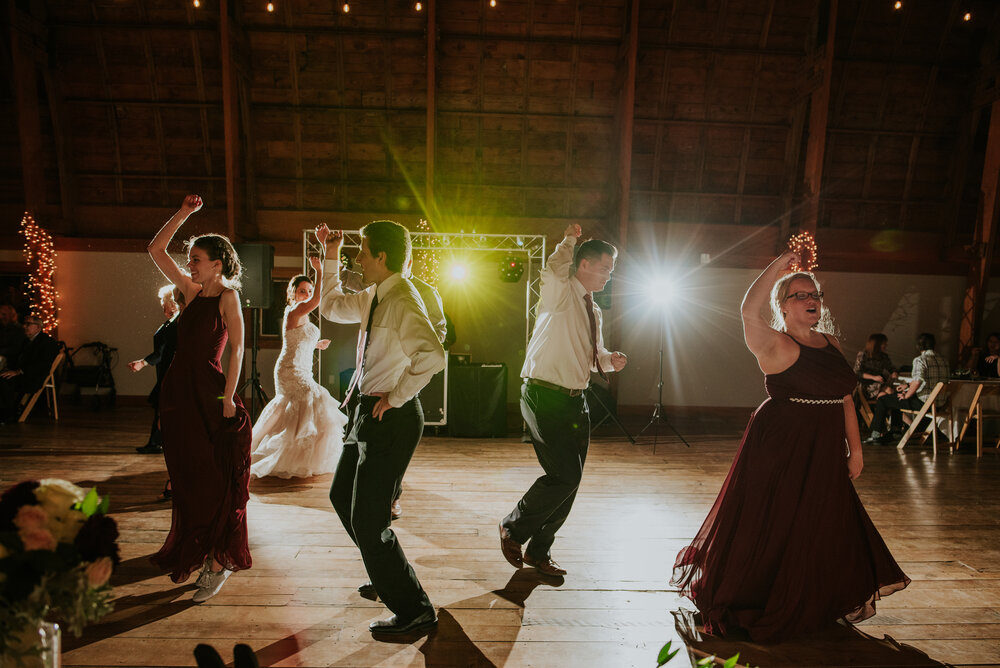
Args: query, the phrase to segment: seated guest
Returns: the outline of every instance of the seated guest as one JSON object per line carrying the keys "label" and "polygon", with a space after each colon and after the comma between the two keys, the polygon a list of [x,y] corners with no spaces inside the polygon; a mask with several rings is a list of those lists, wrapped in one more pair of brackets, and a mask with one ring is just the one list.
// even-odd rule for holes
{"label": "seated guest", "polygon": [[18,320],[17,310],[9,304],[1,304],[0,309],[0,357],[4,358],[0,362],[0,369],[5,367],[19,351],[25,339],[24,329]]}
{"label": "seated guest", "polygon": [[892,381],[897,377],[897,373],[887,353],[888,339],[884,334],[876,333],[869,336],[864,350],[859,352],[855,361],[854,370],[861,384],[865,397],[871,402],[876,401],[879,396],[891,393],[892,389]]}
{"label": "seated guest", "polygon": [[998,360],[1000,360],[1000,333],[993,332],[988,335],[984,348],[978,348],[974,350],[970,368],[978,377],[985,378],[995,378],[1000,377],[1000,372],[998,372]]}
{"label": "seated guest", "polygon": [[883,444],[887,442],[886,427],[887,416],[892,413],[892,431],[902,431],[901,417],[896,409],[918,409],[923,405],[938,382],[946,382],[950,375],[950,368],[946,359],[934,353],[935,337],[929,333],[922,333],[918,336],[917,345],[920,354],[912,360],[911,381],[895,395],[887,394],[879,398],[873,412],[872,431],[865,443],[869,444],[876,443]]}
{"label": "seated guest", "polygon": [[7,369],[0,373],[0,422],[10,422],[16,419],[20,400],[23,395],[32,394],[42,387],[54,361],[58,353],[58,343],[50,336],[42,331],[42,322],[38,317],[30,316],[24,319],[24,331],[26,338],[20,350],[9,363]]}

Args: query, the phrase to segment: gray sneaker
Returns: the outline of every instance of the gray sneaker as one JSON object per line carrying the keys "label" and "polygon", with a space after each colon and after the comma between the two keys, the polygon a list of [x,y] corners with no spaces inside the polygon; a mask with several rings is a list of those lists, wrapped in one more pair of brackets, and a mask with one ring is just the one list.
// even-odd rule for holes
{"label": "gray sneaker", "polygon": [[205,577],[204,583],[194,595],[192,601],[196,603],[201,603],[211,598],[216,595],[233,571],[224,569],[217,572],[208,571]]}

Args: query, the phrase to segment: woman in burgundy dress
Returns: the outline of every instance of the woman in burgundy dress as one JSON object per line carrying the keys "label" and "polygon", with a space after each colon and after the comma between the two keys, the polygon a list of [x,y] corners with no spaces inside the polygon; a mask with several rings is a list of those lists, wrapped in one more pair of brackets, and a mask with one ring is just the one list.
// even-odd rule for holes
{"label": "woman in burgundy dress", "polygon": [[[851,395],[857,379],[833,335],[834,327],[814,275],[803,272],[786,273],[799,256],[788,252],[772,262],[747,290],[741,309],[746,343],[764,373],[768,399],[754,412],[721,491],[694,541],[677,556],[672,583],[696,604],[708,633],[722,633],[742,627],[754,641],[776,641],[794,634],[817,630],[841,618],[854,623],[875,614],[875,601],[909,584],[865,511],[851,481],[860,475],[863,465],[860,435]],[[761,315],[769,294],[772,317],[770,322]]]}
{"label": "woman in burgundy dress", "polygon": [[[203,206],[199,196],[190,194],[149,245],[148,251],[162,274],[183,292],[186,304],[179,319],[177,349],[161,387],[160,412],[165,458],[173,489],[171,529],[165,543],[151,561],[167,571],[174,582],[185,582],[194,570],[202,569],[193,601],[201,602],[215,595],[232,572],[251,567],[247,533],[246,506],[248,499],[251,433],[251,420],[236,392],[243,359],[244,324],[237,291],[240,268],[239,260],[228,238],[212,234],[192,238],[188,243],[188,276],[169,255],[166,249],[173,236],[190,215]],[[220,359],[228,340],[229,354],[227,371],[223,374]]]}

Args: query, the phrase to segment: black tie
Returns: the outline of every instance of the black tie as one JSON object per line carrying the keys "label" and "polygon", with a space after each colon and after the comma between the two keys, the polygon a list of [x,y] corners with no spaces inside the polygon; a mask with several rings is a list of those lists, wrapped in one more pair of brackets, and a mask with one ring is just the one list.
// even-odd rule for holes
{"label": "black tie", "polygon": [[362,357],[362,369],[364,366],[364,361],[366,357],[367,350],[371,342],[371,332],[375,310],[378,304],[378,296],[376,291],[370,307],[366,328],[364,350]]}
{"label": "black tie", "polygon": [[596,367],[599,374],[602,379],[608,382],[608,378],[605,372],[601,367],[598,359],[597,338],[597,326],[596,319],[593,308],[593,301],[591,293],[587,292],[584,296],[590,327],[590,331],[592,347],[592,364]]}

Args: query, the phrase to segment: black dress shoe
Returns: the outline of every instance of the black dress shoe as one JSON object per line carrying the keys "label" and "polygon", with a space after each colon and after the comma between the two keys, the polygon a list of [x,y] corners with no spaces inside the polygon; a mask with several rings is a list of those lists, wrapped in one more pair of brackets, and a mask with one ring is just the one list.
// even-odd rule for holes
{"label": "black dress shoe", "polygon": [[139,447],[135,448],[137,453],[144,454],[158,454],[163,452],[162,444],[147,443],[146,445]]}
{"label": "black dress shoe", "polygon": [[500,523],[499,528],[501,550],[504,557],[514,568],[521,568],[523,564],[522,546],[512,538],[508,529]]}
{"label": "black dress shoe", "polygon": [[358,593],[364,598],[372,601],[377,600],[378,597],[377,592],[373,584],[370,581],[363,584],[357,588]]}
{"label": "black dress shoe", "polygon": [[890,437],[883,435],[876,433],[878,432],[874,432],[861,442],[865,445],[883,445],[887,443]]}
{"label": "black dress shoe", "polygon": [[388,619],[384,620],[378,620],[370,624],[369,628],[372,634],[382,634],[397,635],[418,633],[429,629],[437,625],[438,620],[432,608],[408,621],[401,621],[397,615],[394,615]]}

